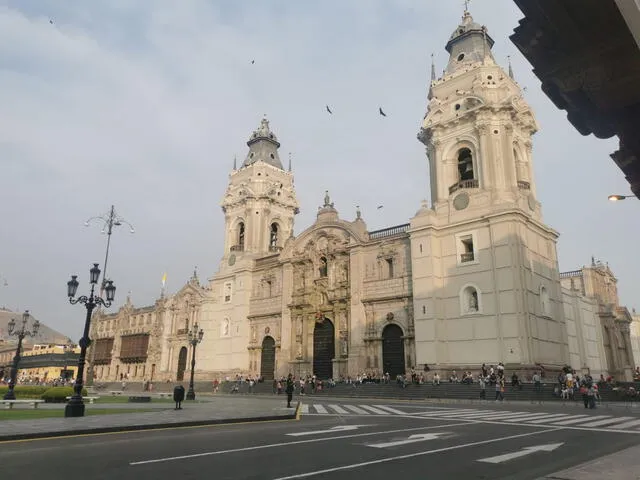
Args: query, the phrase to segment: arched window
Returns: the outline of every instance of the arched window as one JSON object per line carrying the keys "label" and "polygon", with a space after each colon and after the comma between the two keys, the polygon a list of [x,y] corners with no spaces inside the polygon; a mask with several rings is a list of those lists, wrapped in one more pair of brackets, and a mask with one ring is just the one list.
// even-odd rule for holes
{"label": "arched window", "polygon": [[319,275],[321,277],[327,277],[328,273],[328,267],[327,258],[323,256],[323,257],[320,258]]}
{"label": "arched window", "polygon": [[477,313],[481,311],[481,293],[475,286],[471,285],[467,285],[461,290],[460,294],[460,298],[461,314],[470,314]]}
{"label": "arched window", "polygon": [[238,245],[242,251],[243,247],[244,249],[245,239],[245,225],[242,221],[238,226]]}
{"label": "arched window", "polygon": [[540,290],[540,297],[541,311],[543,316],[549,316],[550,314],[550,300],[549,295],[545,287],[541,285]]}
{"label": "arched window", "polygon": [[269,245],[270,249],[273,249],[278,246],[278,240],[279,228],[277,223],[272,223],[270,227],[270,240]]}
{"label": "arched window", "polygon": [[461,182],[462,181],[475,179],[474,171],[474,167],[472,155],[470,149],[466,148],[463,148],[458,151],[458,169]]}

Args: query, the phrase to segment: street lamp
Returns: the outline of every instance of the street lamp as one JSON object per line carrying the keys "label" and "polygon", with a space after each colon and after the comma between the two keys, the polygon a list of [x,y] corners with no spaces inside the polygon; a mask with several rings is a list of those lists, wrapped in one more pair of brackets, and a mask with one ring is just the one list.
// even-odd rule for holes
{"label": "street lamp", "polygon": [[189,389],[186,396],[186,400],[195,400],[194,383],[195,358],[196,350],[196,346],[202,341],[204,333],[203,329],[198,330],[198,325],[199,324],[195,323],[192,330],[188,331],[188,341],[192,347],[192,352],[191,369]]}
{"label": "street lamp", "polygon": [[14,388],[17,380],[18,366],[21,356],[20,357],[23,339],[28,336],[31,337],[35,337],[38,332],[40,324],[38,320],[35,320],[32,325],[29,331],[26,326],[30,315],[28,309],[23,313],[22,320],[22,325],[19,330],[15,330],[16,324],[15,320],[12,318],[8,324],[8,335],[18,337],[18,343],[10,373],[10,382],[8,392],[3,396],[4,400],[15,400]]}
{"label": "street lamp", "polygon": [[97,263],[94,263],[94,267],[90,269],[90,277],[91,291],[89,297],[83,295],[75,299],[75,297],[79,284],[77,280],[77,275],[72,275],[71,279],[67,284],[68,289],[67,294],[71,304],[81,303],[85,305],[87,311],[83,335],[80,341],[81,350],[76,375],[76,379],[74,385],[74,393],[65,408],[65,417],[79,417],[84,416],[85,407],[82,396],[84,370],[87,347],[90,345],[89,332],[92,312],[96,306],[102,305],[108,308],[111,304],[115,297],[115,292],[116,288],[110,280],[106,282],[105,290],[106,294],[106,301],[99,296],[93,294],[101,273]]}
{"label": "street lamp", "polygon": [[114,226],[119,226],[126,224],[129,228],[131,233],[135,233],[134,226],[123,218],[119,216],[115,210],[114,205],[112,205],[109,212],[101,216],[94,216],[85,221],[84,225],[88,227],[93,220],[97,221],[102,224],[102,228],[101,233],[107,233],[108,238],[107,241],[105,258],[103,272],[103,279],[101,284],[100,293],[102,294],[106,287],[107,281],[106,277],[107,273],[107,266],[110,244],[110,239]]}
{"label": "street lamp", "polygon": [[[118,215],[115,209],[114,205],[112,205],[109,212],[103,215],[91,217],[85,221],[84,225],[87,227],[94,221],[96,221],[102,225],[101,233],[107,233],[108,238],[107,239],[105,259],[103,267],[103,276],[100,289],[100,296],[101,298],[106,287],[107,281],[107,265],[109,253],[111,235],[113,231],[113,227],[117,227],[126,224],[129,228],[131,234],[135,233],[134,226],[126,220]],[[93,357],[96,351],[92,349],[91,353],[91,357],[87,371],[87,384],[92,384],[93,380]]]}
{"label": "street lamp", "polygon": [[632,195],[628,196],[629,195],[621,195],[613,194],[615,195],[610,195],[608,196],[608,200],[613,202],[627,199],[628,198],[639,198]]}

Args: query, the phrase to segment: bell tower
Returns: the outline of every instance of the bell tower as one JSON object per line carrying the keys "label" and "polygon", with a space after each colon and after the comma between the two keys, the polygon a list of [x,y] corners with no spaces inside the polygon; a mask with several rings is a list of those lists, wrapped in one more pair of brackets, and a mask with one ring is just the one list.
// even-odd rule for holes
{"label": "bell tower", "polygon": [[532,166],[532,136],[538,129],[532,110],[523,98],[523,92],[515,80],[496,63],[491,50],[494,43],[486,28],[475,22],[467,10],[461,22],[454,31],[445,47],[450,56],[442,78],[432,80],[429,93],[429,102],[418,139],[426,145],[430,166],[432,206],[439,212],[459,209],[460,205],[471,202],[475,207],[505,205],[515,206],[540,219],[540,205],[536,202]]}
{"label": "bell tower", "polygon": [[229,184],[221,204],[225,217],[225,248],[224,258],[231,267],[237,257],[251,256],[255,257],[279,252],[288,238],[293,235],[294,217],[299,211],[290,164],[288,172],[284,170],[278,152],[280,144],[276,136],[271,130],[268,119],[263,118],[259,126],[251,135],[247,143],[249,150],[240,168],[236,168],[235,161],[233,170],[229,176]]}
{"label": "bell tower", "polygon": [[539,127],[510,68],[508,73],[496,63],[491,50],[494,42],[485,27],[475,22],[467,10],[445,46],[449,59],[441,79],[436,77],[433,65],[428,105],[418,137],[425,146],[430,169],[431,205],[425,202],[412,219],[410,227],[417,363],[437,368],[461,368],[501,362],[524,371],[538,363],[560,366],[569,359],[556,249],[558,233],[543,223],[533,177],[531,137]]}

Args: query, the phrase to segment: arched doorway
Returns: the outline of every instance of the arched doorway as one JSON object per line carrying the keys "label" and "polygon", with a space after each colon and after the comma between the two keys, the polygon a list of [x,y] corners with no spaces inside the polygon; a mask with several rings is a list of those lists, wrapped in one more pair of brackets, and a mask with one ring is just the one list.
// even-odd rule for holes
{"label": "arched doorway", "polygon": [[273,380],[275,372],[275,357],[276,353],[275,346],[275,340],[270,336],[266,336],[262,343],[261,362],[261,366],[260,375],[266,380]]}
{"label": "arched doorway", "polygon": [[325,318],[320,322],[316,322],[313,337],[313,372],[318,379],[328,379],[333,377],[333,360],[335,356],[335,333],[333,324],[329,319]]}
{"label": "arched doorway", "polygon": [[187,359],[187,348],[183,346],[180,350],[178,358],[178,362],[176,380],[179,381],[184,381],[184,373],[186,369]]}
{"label": "arched doorway", "polygon": [[398,325],[390,324],[385,327],[382,334],[383,346],[382,345],[383,365],[384,373],[389,373],[392,378],[400,374],[405,374],[404,346],[403,331]]}

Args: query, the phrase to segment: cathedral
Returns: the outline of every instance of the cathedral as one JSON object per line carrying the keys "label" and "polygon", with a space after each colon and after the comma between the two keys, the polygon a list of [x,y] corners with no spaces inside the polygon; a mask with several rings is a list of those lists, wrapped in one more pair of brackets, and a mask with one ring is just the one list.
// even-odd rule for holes
{"label": "cathedral", "polygon": [[[182,381],[190,372],[194,333],[202,328],[203,336],[194,356],[196,380],[222,379],[239,375],[259,375],[269,380],[289,373],[335,379],[367,372],[397,375],[414,368],[441,372],[503,362],[507,368],[527,373],[541,365],[550,371],[568,365],[595,375],[611,373],[622,379],[630,374],[634,362],[629,341],[629,311],[618,305],[614,274],[603,264],[563,275],[559,272],[556,247],[558,233],[544,223],[533,174],[532,137],[538,128],[535,117],[512,73],[495,63],[490,34],[466,12],[446,44],[449,63],[439,79],[432,68],[428,107],[417,139],[425,145],[430,169],[431,203],[424,202],[408,222],[370,232],[358,210],[354,219],[342,219],[328,192],[318,208],[316,223],[294,236],[294,219],[299,210],[291,168],[285,169],[279,154],[280,142],[266,117],[247,141],[248,151],[242,165],[233,168],[221,205],[225,220],[224,252],[218,272],[204,285],[196,273],[176,294],[163,294],[152,306],[134,307],[129,299],[116,313],[96,312],[91,327],[90,375],[98,381],[116,381],[124,378],[154,381]],[[595,278],[580,284],[568,279]]]}

